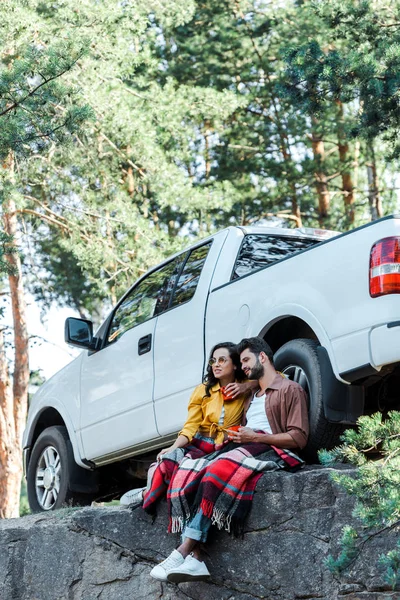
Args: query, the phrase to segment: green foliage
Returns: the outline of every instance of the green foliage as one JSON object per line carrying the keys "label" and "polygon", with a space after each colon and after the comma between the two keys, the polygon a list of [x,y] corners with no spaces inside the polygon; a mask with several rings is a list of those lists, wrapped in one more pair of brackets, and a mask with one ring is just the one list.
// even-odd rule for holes
{"label": "green foliage", "polygon": [[400,542],[398,542],[396,548],[388,552],[387,555],[382,555],[379,559],[380,564],[386,569],[386,580],[394,590],[400,583]]}
{"label": "green foliage", "polygon": [[[391,411],[384,420],[381,413],[360,417],[357,429],[346,430],[342,438],[343,444],[329,452],[323,450],[320,454],[320,461],[326,465],[332,465],[338,462],[347,462],[357,467],[356,473],[349,475],[345,473],[335,472],[332,476],[333,480],[341,486],[356,499],[354,514],[360,521],[362,527],[361,534],[348,526],[344,530],[341,542],[342,550],[337,559],[330,557],[327,563],[332,571],[339,572],[351,564],[370,537],[382,531],[398,527],[400,523],[400,411]],[[386,569],[385,579],[394,589],[400,581],[400,556],[399,547],[388,552],[385,556],[379,558],[380,562]]]}
{"label": "green foliage", "polygon": [[351,129],[352,135],[364,137],[370,140],[382,135],[389,142],[388,151],[392,157],[400,155],[400,146],[398,139],[400,116],[398,97],[400,86],[400,31],[398,25],[400,14],[400,3],[387,0],[378,3],[370,1],[354,2],[350,0],[324,0],[313,3],[316,16],[324,23],[325,38],[319,41],[317,37],[300,45],[291,44],[284,52],[284,57],[288,64],[287,73],[288,79],[285,89],[291,98],[302,106],[310,114],[320,114],[327,103],[338,99],[345,103],[355,103],[355,121]]}
{"label": "green foliage", "polygon": [[326,564],[330,571],[336,575],[338,575],[345,569],[351,565],[354,560],[358,555],[359,552],[356,544],[359,538],[357,531],[353,527],[345,526],[342,532],[342,536],[340,541],[342,549],[337,558],[335,559],[330,555],[326,560]]}
{"label": "green foliage", "polygon": [[[95,298],[109,305],[139,276],[150,267],[192,241],[227,225],[263,223],[271,217],[286,226],[304,225],[348,229],[369,220],[372,215],[393,212],[397,201],[396,165],[384,159],[388,147],[380,132],[359,143],[359,127],[371,103],[361,111],[358,78],[371,76],[370,53],[360,54],[356,78],[351,70],[353,57],[380,27],[369,5],[361,4],[353,15],[350,2],[336,3],[334,11],[326,2],[302,3],[286,0],[278,6],[254,0],[199,2],[137,0],[100,2],[93,0],[48,2],[27,0],[23,3],[7,0],[4,14],[3,75],[8,78],[27,73],[30,60],[55,74],[66,69],[62,76],[37,89],[35,118],[19,106],[19,126],[27,137],[18,147],[16,182],[18,207],[31,248],[25,251],[27,280],[31,291],[46,308],[52,301],[75,306],[86,316],[99,311]],[[378,188],[383,209],[379,212],[370,207],[367,166],[373,162],[379,177]],[[394,66],[391,90],[396,94],[397,45],[387,40],[386,64]],[[361,22],[362,39],[345,29],[349,22],[353,26],[357,19]],[[35,82],[45,81],[38,76],[24,79],[25,95]],[[43,105],[46,112],[42,123],[40,102],[53,95],[55,101]],[[91,113],[83,132],[74,130]],[[29,139],[38,130],[43,137]],[[62,121],[70,113],[75,117],[70,121]],[[10,127],[3,132],[12,138]]]}
{"label": "green foliage", "polygon": [[21,487],[20,504],[20,517],[25,516],[30,514],[31,513],[28,501],[27,495],[26,482],[24,478],[22,481]]}
{"label": "green foliage", "polygon": [[16,252],[16,249],[12,242],[12,238],[3,231],[0,231],[0,276],[5,273],[6,274],[11,274],[14,272],[12,267],[5,259],[3,255]]}
{"label": "green foliage", "polygon": [[44,48],[39,42],[4,53],[0,65],[0,160],[5,160],[11,151],[25,154],[42,151],[49,142],[64,143],[92,114],[88,106],[78,104],[76,96],[71,104],[64,102],[76,93],[73,87],[62,84],[59,80],[81,60],[85,53],[85,48],[77,46],[72,40],[65,40]]}

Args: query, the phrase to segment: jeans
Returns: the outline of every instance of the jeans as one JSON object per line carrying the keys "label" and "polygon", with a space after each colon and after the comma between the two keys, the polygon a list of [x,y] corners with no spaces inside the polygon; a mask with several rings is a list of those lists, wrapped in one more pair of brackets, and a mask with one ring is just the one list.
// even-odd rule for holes
{"label": "jeans", "polygon": [[208,532],[211,526],[211,519],[207,518],[200,509],[199,511],[191,520],[186,526],[182,534],[182,542],[187,538],[188,538],[201,542],[205,542],[207,538]]}

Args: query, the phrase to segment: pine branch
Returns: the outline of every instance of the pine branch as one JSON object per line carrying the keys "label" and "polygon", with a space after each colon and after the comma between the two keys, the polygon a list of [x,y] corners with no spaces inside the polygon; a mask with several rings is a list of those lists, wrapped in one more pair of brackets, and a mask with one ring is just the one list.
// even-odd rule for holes
{"label": "pine branch", "polygon": [[66,73],[70,71],[77,62],[83,57],[83,53],[74,60],[64,69],[52,76],[47,78],[39,72],[39,74],[43,79],[43,81],[22,98],[19,100],[14,102],[4,110],[0,112],[0,117],[14,110],[25,103],[28,99],[37,94],[37,93],[42,87],[55,80],[61,77]]}

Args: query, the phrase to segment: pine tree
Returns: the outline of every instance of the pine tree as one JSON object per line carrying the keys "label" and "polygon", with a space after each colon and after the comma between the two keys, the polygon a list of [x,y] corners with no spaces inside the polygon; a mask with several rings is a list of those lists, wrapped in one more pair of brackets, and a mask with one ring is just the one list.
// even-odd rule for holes
{"label": "pine tree", "polygon": [[[343,2],[323,0],[312,5],[313,12],[324,24],[325,35],[323,41],[314,34],[308,40],[298,44],[291,43],[284,53],[287,64],[287,79],[282,88],[286,96],[310,115],[322,115],[328,106],[335,103],[342,108],[339,122],[342,132],[343,106],[351,117],[348,121],[346,139],[365,139],[364,148],[368,179],[367,183],[370,218],[375,219],[383,215],[382,190],[385,186],[384,181],[378,182],[376,159],[376,147],[383,147],[387,162],[400,156],[399,132],[400,124],[400,113],[398,104],[400,55],[398,19],[400,12],[400,3],[386,1],[377,3],[366,0],[355,3],[347,0]],[[354,201],[352,208],[346,207],[347,217],[353,222]],[[344,189],[348,201],[350,189]],[[345,174],[349,172],[346,166]]]}
{"label": "pine tree", "polygon": [[[341,542],[342,550],[337,558],[329,557],[327,565],[335,573],[339,573],[350,566],[361,552],[365,544],[371,537],[386,530],[396,530],[400,524],[400,413],[392,410],[385,419],[380,412],[370,416],[364,416],[359,419],[357,429],[348,429],[343,436],[343,444],[330,452],[324,451],[320,452],[321,462],[326,465],[333,465],[338,462],[346,462],[358,467],[353,475],[337,472],[332,476],[333,480],[344,488],[356,501],[354,513],[360,524],[359,528],[345,526]],[[379,563],[385,568],[385,579],[393,589],[400,589],[400,542],[396,547],[378,558]]]}
{"label": "pine tree", "polygon": [[0,267],[7,273],[13,318],[14,353],[12,383],[5,347],[3,330],[0,328],[0,518],[19,515],[19,497],[22,473],[21,456],[22,433],[25,425],[27,409],[29,374],[28,349],[29,340],[26,321],[24,293],[20,253],[16,251],[18,225],[17,220],[17,181],[16,165],[19,159],[34,152],[39,156],[52,143],[64,143],[90,115],[90,109],[76,98],[71,103],[68,98],[75,92],[75,88],[63,85],[60,80],[84,55],[84,48],[65,38],[50,44],[38,38],[36,34],[26,35],[25,28],[29,20],[29,8],[32,3],[26,2],[21,6],[18,2],[8,1],[3,3],[2,14],[0,77],[0,160],[2,164],[0,179],[0,210],[4,231],[1,235],[2,248]]}

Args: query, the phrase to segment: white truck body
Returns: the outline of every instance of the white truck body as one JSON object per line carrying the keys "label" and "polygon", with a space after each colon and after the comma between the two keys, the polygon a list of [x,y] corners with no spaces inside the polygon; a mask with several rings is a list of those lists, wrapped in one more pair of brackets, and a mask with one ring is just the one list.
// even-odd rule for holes
{"label": "white truck body", "polygon": [[[70,438],[76,463],[85,468],[107,464],[162,446],[171,441],[184,423],[190,392],[202,379],[208,354],[213,345],[222,341],[239,342],[242,338],[259,335],[265,338],[275,351],[292,339],[309,337],[325,349],[336,381],[344,386],[375,381],[396,369],[400,359],[400,292],[370,297],[370,259],[372,246],[384,238],[400,237],[400,216],[385,218],[356,230],[322,241],[319,236],[294,230],[263,227],[230,227],[193,246],[190,250],[207,246],[208,250],[194,294],[190,299],[128,329],[115,341],[107,344],[107,332],[115,311],[140,282],[184,253],[177,254],[144,275],[124,296],[96,334],[97,345],[95,350],[84,349],[76,359],[42,386],[33,398],[23,441],[26,458],[43,427],[51,424],[52,409],[61,416],[56,424],[64,423]],[[232,274],[244,240],[257,239],[246,236],[266,236],[271,238],[319,241],[316,245],[233,279]],[[150,339],[150,348],[139,355],[138,347]]]}

